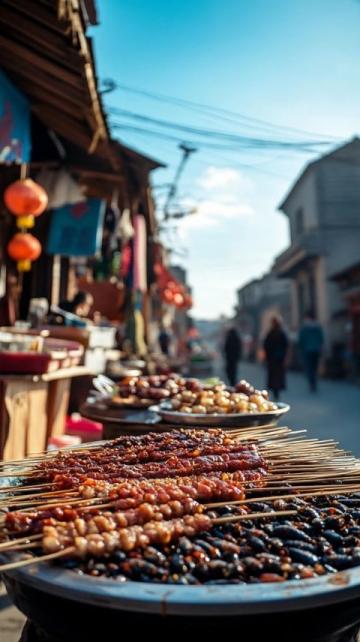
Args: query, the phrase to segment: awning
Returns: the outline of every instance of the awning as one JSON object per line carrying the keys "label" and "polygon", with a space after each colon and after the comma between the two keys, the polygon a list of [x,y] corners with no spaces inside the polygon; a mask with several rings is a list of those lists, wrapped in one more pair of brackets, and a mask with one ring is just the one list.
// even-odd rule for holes
{"label": "awning", "polygon": [[0,15],[0,46],[1,66],[22,92],[29,98],[33,111],[46,126],[58,134],[91,152],[108,155],[112,152],[107,144],[109,136],[105,117],[98,91],[91,41],[86,35],[86,30],[92,3],[87,3],[88,11],[84,9],[84,4],[76,0],[2,0]]}

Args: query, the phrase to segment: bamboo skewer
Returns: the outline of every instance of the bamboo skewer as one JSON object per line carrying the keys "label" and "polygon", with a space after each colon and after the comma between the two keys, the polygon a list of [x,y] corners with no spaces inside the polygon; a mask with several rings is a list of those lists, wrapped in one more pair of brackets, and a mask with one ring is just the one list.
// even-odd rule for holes
{"label": "bamboo skewer", "polygon": [[69,547],[59,551],[38,557],[32,557],[29,559],[21,560],[2,565],[0,565],[0,573],[19,568],[36,563],[48,561],[69,555],[75,552],[75,547]]}
{"label": "bamboo skewer", "polygon": [[[255,498],[249,498],[242,500],[225,501],[206,504],[206,508],[217,508],[222,506],[241,505],[245,505],[253,503],[264,502],[264,503],[282,499],[298,499],[304,497],[312,497],[345,494],[350,494],[354,492],[353,488],[349,489],[342,489],[340,493],[338,489],[330,489],[332,490],[325,489],[321,491],[311,491],[303,493],[298,493],[259,497]],[[360,492],[360,486],[354,490]]]}
{"label": "bamboo skewer", "polygon": [[26,536],[19,538],[0,543],[0,552],[4,552],[2,551],[9,549],[7,548],[12,548],[12,545],[20,544],[24,543],[28,541],[33,541],[38,540],[42,538],[42,534],[40,533],[38,534]]}
{"label": "bamboo skewer", "polygon": [[51,482],[49,483],[29,485],[25,485],[15,486],[17,485],[9,486],[3,486],[5,487],[0,486],[0,497],[2,493],[13,493],[20,492],[26,490],[30,493],[34,490],[35,490],[57,486],[55,482]]}
{"label": "bamboo skewer", "polygon": [[10,552],[12,553],[20,551],[26,551],[34,549],[39,548],[41,544],[39,543],[34,542],[34,543],[21,544],[12,547],[1,552]]}
{"label": "bamboo skewer", "polygon": [[[76,499],[71,502],[61,501],[55,500],[54,502],[50,502],[45,504],[34,504],[33,506],[38,510],[44,510],[51,509],[59,507],[69,506],[73,507],[74,506],[85,505],[91,506],[95,508],[97,506],[96,502],[103,501],[104,497],[96,497],[92,499]],[[24,513],[32,512],[32,508],[28,507],[20,512]],[[10,511],[10,513],[14,512],[18,512],[20,511]]]}
{"label": "bamboo skewer", "polygon": [[4,505],[8,506],[11,504],[19,504],[23,503],[23,500],[30,501],[34,498],[42,497],[43,498],[48,498],[59,496],[65,498],[69,496],[78,495],[78,492],[73,490],[65,491],[57,490],[59,491],[54,491],[46,493],[38,493],[22,495],[17,496],[13,497],[7,501],[0,501],[0,509]]}
{"label": "bamboo skewer", "polygon": [[[229,436],[239,443],[246,442],[256,444],[259,452],[266,460],[268,473],[261,483],[249,480],[237,483],[245,489],[248,496],[243,500],[213,502],[203,505],[206,510],[223,506],[242,506],[265,502],[271,507],[274,500],[288,500],[331,495],[350,495],[360,492],[360,462],[349,453],[338,447],[338,443],[333,440],[308,439],[304,436],[305,430],[292,431],[287,427],[275,427],[270,425],[261,427],[228,431]],[[45,474],[41,469],[41,463],[55,461],[59,453],[43,453],[26,460],[12,462],[13,468],[8,471],[6,461],[1,467],[0,477],[16,477],[24,479],[24,485],[4,488],[4,492],[14,494],[6,499],[0,500],[0,509],[16,507],[25,514],[32,510],[44,510],[67,506],[77,507],[80,513],[114,508],[117,500],[106,501],[107,497],[96,497],[92,499],[83,499],[77,488],[56,490],[56,484],[47,481],[41,482],[41,476]],[[220,517],[212,520],[214,524],[256,519],[268,519],[298,515],[298,510],[267,511]],[[41,547],[41,534],[22,536],[0,543],[0,552],[15,552]],[[24,566],[76,554],[75,547],[70,546],[55,553],[9,563],[0,567],[0,572],[15,569]],[[85,454],[99,450],[106,442],[98,442],[96,446],[74,449],[66,449],[64,453]],[[1,531],[3,535],[12,536],[16,533],[8,533],[4,527]],[[26,486],[25,480],[31,483]],[[0,498],[2,490],[0,485]]]}
{"label": "bamboo skewer", "polygon": [[233,516],[227,516],[213,519],[212,522],[214,524],[220,524],[224,523],[240,521],[245,520],[250,520],[260,518],[269,518],[288,516],[295,515],[299,512],[295,510],[286,510],[284,511],[260,512],[255,513],[251,513]]}
{"label": "bamboo skewer", "polygon": [[[49,554],[9,563],[0,565],[0,573],[4,572],[25,566],[37,563],[48,561],[69,555],[76,552],[76,548],[71,546],[54,553]],[[212,523],[216,525],[231,522],[256,519],[283,517],[297,514],[297,511],[291,510],[286,511],[274,511],[267,513],[252,513],[228,517],[224,517],[213,519]],[[23,550],[33,548],[38,548],[40,545],[35,542],[27,546],[18,545],[17,550]],[[15,552],[16,548],[12,546],[8,552]]]}

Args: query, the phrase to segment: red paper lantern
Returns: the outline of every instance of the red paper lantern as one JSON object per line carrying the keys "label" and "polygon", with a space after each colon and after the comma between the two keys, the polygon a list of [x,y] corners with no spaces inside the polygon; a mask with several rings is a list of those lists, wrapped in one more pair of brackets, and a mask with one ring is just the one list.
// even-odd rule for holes
{"label": "red paper lantern", "polygon": [[16,216],[26,216],[28,215],[37,216],[43,213],[47,206],[48,202],[48,197],[46,191],[39,185],[29,178],[18,180],[8,186],[4,193],[4,201],[7,208]]}
{"label": "red paper lantern", "polygon": [[163,293],[163,297],[166,303],[171,304],[173,304],[174,300],[174,295],[172,291],[170,289],[166,288],[165,289]]}
{"label": "red paper lantern", "polygon": [[174,295],[174,303],[177,307],[181,307],[183,305],[184,301],[184,297],[180,292],[176,292]]}
{"label": "red paper lantern", "polygon": [[171,290],[171,291],[175,291],[177,289],[177,285],[175,281],[171,279],[172,280],[168,280],[167,284],[167,288]]}
{"label": "red paper lantern", "polygon": [[31,262],[37,259],[41,253],[41,244],[35,237],[28,233],[20,233],[15,234],[8,244],[7,249],[9,255],[13,260],[17,261],[18,271],[27,271],[31,269]]}

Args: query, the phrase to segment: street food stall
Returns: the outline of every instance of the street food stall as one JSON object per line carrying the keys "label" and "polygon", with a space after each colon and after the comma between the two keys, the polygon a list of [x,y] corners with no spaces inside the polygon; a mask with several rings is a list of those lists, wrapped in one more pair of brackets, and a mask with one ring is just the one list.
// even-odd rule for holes
{"label": "street food stall", "polygon": [[64,433],[70,392],[71,379],[89,374],[89,370],[80,364],[84,349],[79,343],[48,338],[44,338],[39,335],[10,332],[5,330],[0,332],[0,454],[2,460],[13,460],[46,450],[49,439]]}
{"label": "street food stall", "polygon": [[[116,628],[130,626],[136,616],[140,633],[155,626],[159,638],[164,641],[176,627],[182,634],[233,634],[235,626],[250,632],[254,640],[266,639],[271,635],[281,642],[293,641],[353,641],[359,621],[360,575],[360,462],[330,439],[316,440],[273,421],[259,425],[237,424],[240,416],[272,415],[280,406],[243,380],[232,390],[220,382],[210,386],[174,375],[166,379],[128,378],[115,391],[125,403],[170,401],[173,413],[192,415],[192,426],[185,429],[171,421],[165,432],[155,424],[114,439],[3,465],[1,503],[5,513],[0,528],[0,569],[11,599],[29,618],[22,640],[29,642],[94,642],[101,636],[109,637]],[[226,425],[225,417],[235,419],[234,425]]]}

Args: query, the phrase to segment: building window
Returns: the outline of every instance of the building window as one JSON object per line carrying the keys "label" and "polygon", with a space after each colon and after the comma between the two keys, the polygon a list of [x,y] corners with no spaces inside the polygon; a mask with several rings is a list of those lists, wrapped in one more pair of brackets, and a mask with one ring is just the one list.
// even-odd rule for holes
{"label": "building window", "polygon": [[304,211],[302,207],[301,207],[296,210],[295,215],[295,232],[296,236],[300,236],[304,231]]}

